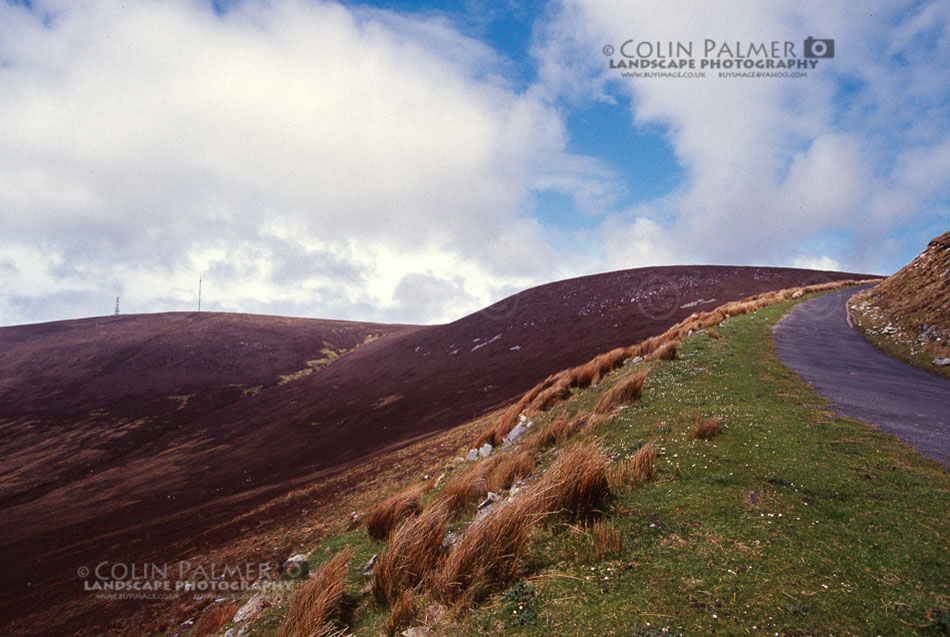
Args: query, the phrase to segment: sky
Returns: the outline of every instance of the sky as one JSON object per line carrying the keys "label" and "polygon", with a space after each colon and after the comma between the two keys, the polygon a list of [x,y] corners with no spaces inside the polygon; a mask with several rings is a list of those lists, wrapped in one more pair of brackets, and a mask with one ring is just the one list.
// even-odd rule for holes
{"label": "sky", "polygon": [[[0,1],[0,326],[112,314],[117,296],[123,313],[195,310],[201,281],[202,309],[385,322],[430,323],[450,321],[532,285],[592,273],[653,265],[710,264],[794,266],[890,275],[917,255],[931,238],[950,229],[950,2],[739,0],[723,5],[702,0],[399,1],[246,0]],[[749,44],[793,42],[794,59],[814,62],[807,70],[732,73],[700,66],[705,62],[791,58],[748,51]],[[834,41],[834,57],[806,58],[806,37]],[[668,63],[673,59],[695,69],[610,68],[619,62]],[[688,55],[658,57],[670,41],[695,45]]]}

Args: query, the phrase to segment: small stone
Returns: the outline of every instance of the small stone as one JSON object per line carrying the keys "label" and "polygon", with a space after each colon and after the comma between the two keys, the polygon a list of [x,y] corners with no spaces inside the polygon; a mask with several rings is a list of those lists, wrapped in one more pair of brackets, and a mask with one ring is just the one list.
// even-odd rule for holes
{"label": "small stone", "polygon": [[368,577],[372,575],[376,564],[378,560],[378,554],[374,554],[368,561],[363,568],[363,574]]}
{"label": "small stone", "polygon": [[492,492],[488,492],[486,499],[478,505],[478,509],[482,509],[489,506],[494,503],[500,500],[500,496]]}
{"label": "small stone", "polygon": [[464,460],[469,462],[477,460],[479,456],[479,449],[470,449],[466,456],[465,456]]}
{"label": "small stone", "polygon": [[932,363],[936,366],[945,366],[950,365],[950,358],[935,358]]}
{"label": "small stone", "polygon": [[444,551],[454,545],[461,537],[461,534],[451,532],[446,535],[441,544]]}
{"label": "small stone", "polygon": [[485,443],[482,447],[477,450],[478,457],[485,458],[491,455],[493,448],[491,444]]}
{"label": "small stone", "polygon": [[423,637],[430,634],[430,629],[425,626],[419,626],[417,627],[413,627],[406,630],[401,633],[401,637]]}
{"label": "small stone", "polygon": [[284,562],[280,568],[280,573],[282,574],[286,573],[292,577],[299,577],[306,576],[309,571],[309,565],[307,561],[307,554],[299,554],[293,555]]}
{"label": "small stone", "polygon": [[431,626],[439,621],[444,616],[447,609],[446,607],[440,604],[432,604],[425,609],[424,618],[426,624]]}

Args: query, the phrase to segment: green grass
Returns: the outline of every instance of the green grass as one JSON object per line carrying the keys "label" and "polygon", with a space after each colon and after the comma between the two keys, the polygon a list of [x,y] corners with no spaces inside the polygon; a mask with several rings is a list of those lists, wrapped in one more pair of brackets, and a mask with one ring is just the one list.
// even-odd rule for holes
{"label": "green grass", "polygon": [[[645,442],[654,441],[659,450],[657,480],[618,495],[607,513],[611,526],[623,532],[623,552],[598,561],[583,530],[563,523],[546,527],[534,540],[523,580],[436,630],[436,634],[616,635],[811,634],[866,635],[945,634],[927,625],[944,618],[950,604],[949,483],[947,471],[880,431],[833,414],[819,397],[774,357],[770,328],[794,303],[786,303],[728,320],[718,329],[720,340],[697,334],[682,344],[679,361],[652,363],[642,400],[626,408],[595,431],[613,457],[628,455]],[[329,541],[314,552],[314,568],[344,542],[354,544],[351,627],[356,634],[379,635],[387,612],[366,601],[361,565],[385,545],[371,542],[362,529]],[[582,391],[546,416],[591,409],[604,389],[643,366],[626,365],[594,389]],[[710,441],[691,440],[684,411],[719,417],[725,428]],[[281,611],[277,607],[264,620],[271,626]],[[258,624],[253,634],[273,634]]]}

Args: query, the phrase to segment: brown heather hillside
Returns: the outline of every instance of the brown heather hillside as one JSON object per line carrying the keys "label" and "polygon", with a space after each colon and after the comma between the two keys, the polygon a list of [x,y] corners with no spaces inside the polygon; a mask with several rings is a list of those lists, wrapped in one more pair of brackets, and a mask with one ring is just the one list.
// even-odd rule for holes
{"label": "brown heather hillside", "polygon": [[855,296],[851,303],[852,312],[864,334],[868,339],[892,355],[933,371],[943,371],[933,364],[934,359],[950,357],[950,260],[950,231],[932,240],[921,254],[901,270],[878,285]]}
{"label": "brown heather hillside", "polygon": [[[567,280],[533,288],[446,325],[411,327],[212,314],[184,314],[114,317],[0,329],[0,555],[0,633],[13,624],[19,634],[115,634],[120,627],[139,635],[142,628],[129,628],[130,609],[145,622],[155,606],[139,600],[123,611],[104,606],[82,591],[77,568],[108,562],[168,562],[230,550],[267,561],[281,560],[302,544],[314,545],[325,531],[312,524],[292,537],[290,530],[306,509],[309,519],[331,519],[327,512],[365,494],[382,474],[396,481],[418,468],[431,447],[458,448],[449,438],[463,424],[509,404],[552,373],[589,362],[593,356],[656,335],[689,316],[744,297],[783,288],[865,277],[853,274],[779,268],[708,266],[680,266],[621,271]],[[576,378],[576,386],[591,382],[602,365],[594,365]],[[541,400],[556,401],[566,388],[558,385]],[[192,611],[182,608],[180,622]]]}

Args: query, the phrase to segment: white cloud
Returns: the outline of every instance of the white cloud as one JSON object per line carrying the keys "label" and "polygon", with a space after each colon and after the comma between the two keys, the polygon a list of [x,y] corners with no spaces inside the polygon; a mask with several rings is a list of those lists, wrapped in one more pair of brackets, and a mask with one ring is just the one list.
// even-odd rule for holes
{"label": "white cloud", "polygon": [[[649,205],[659,226],[649,228],[653,244],[676,246],[671,256],[682,262],[709,261],[724,263],[793,263],[809,240],[829,232],[850,234],[851,242],[826,248],[840,251],[819,263],[843,263],[849,267],[882,270],[882,260],[866,247],[881,242],[881,236],[905,231],[914,215],[946,220],[948,123],[941,77],[946,77],[950,46],[945,2],[880,1],[869,4],[747,0],[729,3],[647,1],[632,3],[621,0],[562,0],[550,21],[539,29],[534,51],[553,91],[568,100],[607,99],[617,90],[631,97],[633,123],[663,127],[687,176],[677,192]],[[837,56],[803,78],[719,78],[714,71],[702,79],[625,78],[607,69],[607,58],[599,53],[606,43],[618,47],[628,39],[651,42],[716,40],[720,42],[790,40],[800,43],[807,36],[835,38]],[[918,236],[907,236],[910,250],[920,249]],[[558,61],[573,51],[574,63],[558,66]]]}
{"label": "white cloud", "polygon": [[[462,35],[442,18],[405,16],[325,2],[244,2],[221,17],[200,2],[139,2],[122,5],[96,0],[86,3],[36,2],[33,12],[3,2],[0,12],[0,254],[21,246],[44,253],[35,266],[1,274],[2,323],[107,312],[116,293],[128,298],[127,309],[182,309],[193,306],[195,282],[204,274],[209,294],[222,308],[368,319],[413,318],[399,283],[417,276],[457,280],[461,301],[429,306],[416,317],[444,321],[495,299],[499,292],[558,275],[558,262],[528,213],[533,188],[554,186],[581,196],[604,191],[610,175],[596,161],[566,153],[568,138],[560,113],[539,96],[514,90],[503,77],[505,62],[482,43]],[[50,278],[55,289],[75,292],[68,307],[54,305],[34,316],[36,303],[24,300],[42,295]],[[51,264],[63,262],[73,269],[56,275]],[[331,309],[320,299],[335,298]]]}

